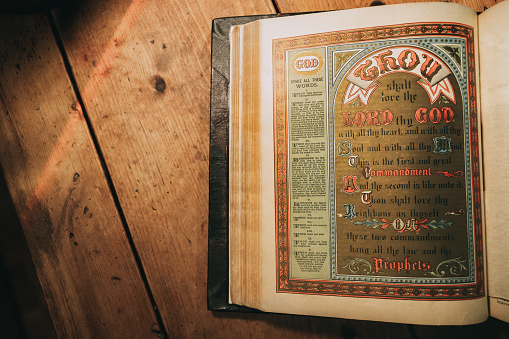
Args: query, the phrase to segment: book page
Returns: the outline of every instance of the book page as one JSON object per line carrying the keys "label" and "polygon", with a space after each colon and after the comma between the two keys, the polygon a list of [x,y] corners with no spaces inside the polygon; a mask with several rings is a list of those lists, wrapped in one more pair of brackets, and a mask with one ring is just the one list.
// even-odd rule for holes
{"label": "book page", "polygon": [[509,125],[509,83],[501,76],[508,69],[507,64],[499,61],[509,54],[509,46],[506,35],[509,28],[509,2],[505,1],[491,8],[479,16],[480,31],[479,35],[481,79],[482,87],[481,93],[482,105],[484,159],[486,218],[487,251],[488,269],[488,288],[490,299],[490,315],[509,322],[509,273],[507,269],[509,265],[509,254],[507,250],[507,246],[509,239],[509,232],[505,224],[505,212],[509,202],[509,174],[505,166],[509,163],[509,153],[504,145],[504,140],[508,140],[507,129]]}
{"label": "book page", "polygon": [[231,32],[232,48],[230,94],[229,159],[229,224],[238,227],[230,227],[229,234],[229,280],[235,284],[230,283],[230,303],[249,305],[257,302],[261,285],[261,253],[260,248],[261,206],[261,172],[260,159],[262,134],[259,134],[261,121],[260,117],[261,111],[259,107],[260,88],[259,79],[259,44],[242,44],[242,38],[245,32],[250,37],[251,41],[258,41],[259,28],[256,21],[252,25],[234,27]]}
{"label": "book page", "polygon": [[477,16],[470,8],[452,4],[408,4],[265,20],[261,22],[262,78],[261,112],[262,186],[261,197],[262,295],[260,303],[252,306],[268,311],[423,324],[465,324],[483,321],[487,316],[483,253],[479,135],[476,54]]}

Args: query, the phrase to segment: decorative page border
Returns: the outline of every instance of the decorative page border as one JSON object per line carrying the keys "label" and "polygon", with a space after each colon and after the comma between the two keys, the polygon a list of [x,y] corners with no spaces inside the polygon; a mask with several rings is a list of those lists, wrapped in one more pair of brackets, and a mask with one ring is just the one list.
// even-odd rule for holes
{"label": "decorative page border", "polygon": [[[475,65],[474,42],[474,32],[472,27],[454,23],[421,23],[334,32],[273,40],[273,76],[275,152],[276,215],[277,265],[277,292],[385,298],[429,300],[446,300],[479,298],[484,296],[483,252],[479,145]],[[434,283],[419,284],[351,281],[290,279],[290,260],[288,210],[288,151],[287,128],[286,56],[288,50],[374,41],[383,41],[389,39],[418,37],[430,35],[465,38],[466,42],[468,94],[468,111],[464,113],[469,122],[469,130],[465,130],[465,140],[471,150],[466,159],[467,171],[471,173],[470,181],[472,189],[468,191],[467,201],[472,204],[474,242],[475,282],[471,283],[442,285]]]}
{"label": "decorative page border", "polygon": [[[357,52],[344,66],[337,75],[329,70],[329,93],[334,93],[329,95],[329,126],[334,126],[335,113],[334,108],[334,98],[344,77],[358,61],[382,48],[408,46],[419,48],[433,53],[440,57],[442,61],[449,59],[447,63],[458,81],[463,99],[463,112],[468,112],[468,92],[466,50],[466,39],[448,36],[435,36],[417,37],[390,39],[383,42],[374,41],[350,43],[339,45],[328,46],[327,51],[329,65],[333,65],[334,52],[356,51]],[[363,276],[343,274],[334,274],[338,264],[336,260],[336,246],[331,246],[331,279],[335,280],[401,283],[424,284],[439,284],[472,283],[475,279],[473,229],[472,213],[467,213],[468,221],[467,228],[469,235],[468,239],[469,257],[469,276],[460,278],[440,278],[392,277],[375,277],[368,275]],[[329,181],[330,185],[329,189],[330,195],[329,201],[331,210],[331,242],[335,244],[337,226],[335,220],[335,194],[336,190],[335,183],[335,166],[330,166]],[[464,53],[461,54],[461,67],[454,63],[447,54],[436,46],[440,44],[450,44],[461,45]],[[463,116],[465,131],[466,164],[470,162],[469,125],[468,114]],[[334,154],[334,132],[333,127],[329,133],[329,154]],[[467,185],[467,205],[472,207],[471,194],[471,186]],[[465,176],[468,183],[471,177],[470,166],[466,166]]]}

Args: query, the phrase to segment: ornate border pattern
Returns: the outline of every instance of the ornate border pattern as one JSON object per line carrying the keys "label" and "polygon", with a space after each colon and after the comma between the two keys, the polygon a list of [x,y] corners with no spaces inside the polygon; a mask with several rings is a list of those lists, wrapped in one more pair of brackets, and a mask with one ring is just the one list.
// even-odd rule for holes
{"label": "ornate border pattern", "polygon": [[[277,268],[277,292],[284,292],[329,295],[405,299],[437,300],[470,299],[484,296],[483,252],[479,149],[475,62],[473,29],[469,26],[451,23],[420,23],[422,24],[403,25],[336,32],[274,40],[273,45],[273,77],[275,153],[276,214]],[[333,281],[323,280],[323,281],[296,279],[289,278],[289,268],[288,193],[287,145],[286,68],[286,52],[295,49],[328,45],[408,37],[427,36],[425,35],[463,37],[467,40],[468,90],[470,129],[466,142],[470,143],[470,158],[472,197],[473,205],[476,279],[476,283],[456,285],[435,285],[431,284],[415,285],[388,283],[372,283]]]}

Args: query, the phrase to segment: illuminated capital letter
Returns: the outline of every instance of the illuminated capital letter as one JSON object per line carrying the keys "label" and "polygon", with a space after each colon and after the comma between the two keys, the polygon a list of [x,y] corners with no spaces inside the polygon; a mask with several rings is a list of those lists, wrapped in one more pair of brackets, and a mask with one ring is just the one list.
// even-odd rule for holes
{"label": "illuminated capital letter", "polygon": [[419,63],[419,58],[417,54],[412,50],[407,49],[401,52],[398,58],[398,61],[401,67],[407,71],[410,71],[414,69]]}
{"label": "illuminated capital letter", "polygon": [[376,273],[380,271],[382,267],[383,261],[384,260],[380,257],[378,258],[372,258],[374,259],[375,271]]}
{"label": "illuminated capital letter", "polygon": [[370,172],[371,171],[370,167],[364,167],[362,170],[362,174],[366,180],[370,180],[371,179]]}
{"label": "illuminated capital letter", "polygon": [[350,219],[350,221],[353,221],[353,218],[356,216],[355,211],[355,205],[351,204],[344,204],[344,206],[346,210],[345,215],[344,217]]}
{"label": "illuminated capital letter", "polygon": [[370,194],[373,192],[371,191],[363,191],[362,193],[361,200],[363,204],[370,205],[371,203]]}
{"label": "illuminated capital letter", "polygon": [[420,71],[422,76],[425,77],[428,82],[431,82],[432,78],[437,74],[442,67],[442,66],[432,58],[429,56],[425,54],[421,55],[425,58],[425,60],[421,67]]}
{"label": "illuminated capital letter", "polygon": [[392,70],[396,70],[400,68],[397,64],[395,58],[388,56],[392,55],[392,51],[386,51],[374,57],[377,63],[380,70],[380,73],[383,74],[386,72],[390,72]]}
{"label": "illuminated capital letter", "polygon": [[354,156],[349,156],[348,159],[348,163],[350,167],[358,168],[357,167],[358,155]]}
{"label": "illuminated capital letter", "polygon": [[350,127],[353,126],[353,119],[349,118],[350,112],[344,112],[342,113],[344,117],[344,123],[346,127]]}
{"label": "illuminated capital letter", "polygon": [[362,81],[372,81],[376,79],[378,77],[379,73],[378,68],[374,67],[368,68],[371,66],[372,62],[371,60],[366,60],[366,62],[358,67],[354,72],[354,76],[356,77],[360,77]]}
{"label": "illuminated capital letter", "polygon": [[450,123],[454,121],[454,113],[452,109],[453,108],[447,107],[443,107],[442,109],[444,120],[446,123]]}
{"label": "illuminated capital letter", "polygon": [[415,113],[415,117],[417,121],[417,122],[422,123],[426,123],[427,121],[427,115],[425,114],[427,111],[427,109],[425,108],[418,108]]}
{"label": "illuminated capital letter", "polygon": [[347,193],[353,193],[359,191],[359,189],[356,185],[356,177],[354,176],[349,176],[344,176],[343,178],[344,182],[344,186],[341,191]]}
{"label": "illuminated capital letter", "polygon": [[398,218],[393,221],[392,225],[396,231],[401,232],[405,229],[406,225],[406,224],[402,219]]}
{"label": "illuminated capital letter", "polygon": [[444,154],[452,152],[450,143],[451,139],[451,138],[443,136],[439,137],[434,137],[433,142],[435,148],[433,153]]}
{"label": "illuminated capital letter", "polygon": [[341,156],[350,156],[352,153],[351,146],[352,148],[352,143],[348,140],[342,140],[337,143],[338,151],[338,155]]}

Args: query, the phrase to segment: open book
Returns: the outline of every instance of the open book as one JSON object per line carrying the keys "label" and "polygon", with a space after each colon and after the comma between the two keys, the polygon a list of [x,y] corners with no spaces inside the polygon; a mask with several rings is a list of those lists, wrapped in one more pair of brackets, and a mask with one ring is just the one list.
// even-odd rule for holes
{"label": "open book", "polygon": [[[230,33],[229,120],[223,121],[211,116],[211,178],[216,175],[217,161],[227,163],[226,176],[228,184],[222,188],[224,206],[211,204],[211,237],[217,220],[228,226],[226,245],[229,257],[227,271],[228,304],[241,305],[263,311],[421,324],[469,324],[481,322],[491,315],[509,322],[509,251],[505,213],[509,200],[509,155],[505,143],[509,121],[509,86],[504,77],[507,66],[509,20],[509,1],[497,5],[479,15],[468,7],[447,3],[426,3],[384,6],[259,20],[233,27]],[[226,156],[216,158],[214,143],[227,137]],[[211,202],[218,197],[217,181],[211,182]],[[217,128],[216,123],[225,123],[229,130]],[[216,270],[209,268],[209,281]]]}

